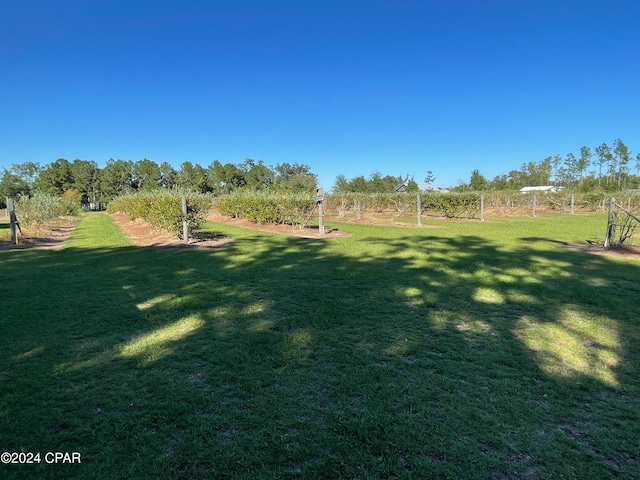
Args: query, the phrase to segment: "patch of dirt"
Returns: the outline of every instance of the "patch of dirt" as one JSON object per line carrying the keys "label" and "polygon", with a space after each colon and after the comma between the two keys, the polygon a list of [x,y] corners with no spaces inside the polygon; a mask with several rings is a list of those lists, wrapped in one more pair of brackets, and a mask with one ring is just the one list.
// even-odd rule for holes
{"label": "patch of dirt", "polygon": [[182,240],[165,232],[156,230],[147,222],[142,219],[131,220],[129,216],[120,212],[110,214],[114,222],[133,243],[138,246],[165,248],[216,248],[230,244],[232,240],[222,236],[204,232],[197,232],[190,236],[188,245]]}
{"label": "patch of dirt", "polygon": [[307,238],[328,238],[347,237],[352,235],[335,228],[332,229],[325,227],[325,234],[321,235],[318,226],[308,226],[303,228],[300,226],[294,226],[286,224],[261,224],[238,218],[232,218],[221,215],[216,212],[212,212],[207,218],[209,221],[228,224],[257,230],[286,235]]}
{"label": "patch of dirt", "polygon": [[628,245],[620,247],[612,247],[605,250],[602,244],[592,243],[588,242],[584,244],[570,244],[564,245],[564,248],[571,251],[586,253],[597,255],[614,256],[632,258],[640,258],[640,247]]}
{"label": "patch of dirt", "polygon": [[438,217],[427,215],[422,215],[422,224],[417,226],[415,214],[402,216],[402,221],[397,218],[397,212],[384,211],[377,213],[368,212],[359,218],[352,215],[338,216],[340,215],[325,215],[325,221],[334,221],[344,223],[349,223],[367,225],[376,225],[400,227],[413,228],[443,228],[439,225],[429,224],[430,220],[468,221],[476,221],[471,219],[445,219],[445,217]]}
{"label": "patch of dirt", "polygon": [[49,250],[60,250],[66,240],[75,228],[75,219],[72,217],[65,217],[52,222],[45,224],[34,230],[25,231],[23,235],[18,235],[18,245],[11,245],[9,237],[0,239],[0,250],[15,249],[24,249],[35,248]]}

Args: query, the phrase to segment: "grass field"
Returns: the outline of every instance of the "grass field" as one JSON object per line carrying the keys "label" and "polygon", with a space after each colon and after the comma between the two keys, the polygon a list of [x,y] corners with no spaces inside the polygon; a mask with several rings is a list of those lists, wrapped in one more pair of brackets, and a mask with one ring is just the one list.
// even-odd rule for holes
{"label": "grass field", "polygon": [[[132,246],[104,213],[84,215],[62,251],[0,250],[0,451],[41,453],[41,464],[0,466],[0,478],[120,478],[124,479],[285,478],[526,478],[640,478],[640,261],[578,252],[563,245],[604,237],[604,215],[495,219],[485,222],[429,222],[424,229],[330,223],[353,235],[329,240],[295,238],[212,223],[206,228],[234,239],[228,247],[206,250],[147,249]],[[46,464],[45,452],[80,452],[82,464]]]}

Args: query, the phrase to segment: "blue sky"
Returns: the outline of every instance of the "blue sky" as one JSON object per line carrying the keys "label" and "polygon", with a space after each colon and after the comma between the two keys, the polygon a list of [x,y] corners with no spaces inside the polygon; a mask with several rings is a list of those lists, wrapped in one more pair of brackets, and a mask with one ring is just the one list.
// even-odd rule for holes
{"label": "blue sky", "polygon": [[562,155],[622,138],[635,156],[640,150],[640,8],[638,0],[440,0],[348,1],[34,0],[26,2],[6,1],[0,5],[0,168],[31,160],[45,165],[59,158],[95,160],[102,167],[108,158],[138,160],[145,157],[179,167],[186,160],[206,166],[215,161],[238,163],[250,158],[272,165],[286,162],[307,164],[318,175],[320,186],[330,188],[338,174],[368,176],[374,169],[385,175],[413,175],[420,183],[430,169],[441,187],[468,180],[475,167],[489,178],[557,153]]}

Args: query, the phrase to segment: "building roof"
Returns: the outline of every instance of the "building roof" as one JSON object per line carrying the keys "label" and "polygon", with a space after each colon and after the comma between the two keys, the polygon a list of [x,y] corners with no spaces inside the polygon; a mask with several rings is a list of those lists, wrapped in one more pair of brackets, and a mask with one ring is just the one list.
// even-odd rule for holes
{"label": "building roof", "polygon": [[521,193],[536,192],[548,192],[553,193],[557,192],[560,188],[553,186],[525,186],[527,187],[523,187],[519,190]]}

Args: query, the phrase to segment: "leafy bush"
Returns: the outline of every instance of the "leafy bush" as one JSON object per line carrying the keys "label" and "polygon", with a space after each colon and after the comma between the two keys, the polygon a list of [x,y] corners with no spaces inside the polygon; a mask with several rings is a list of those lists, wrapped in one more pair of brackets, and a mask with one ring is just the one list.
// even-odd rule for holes
{"label": "leafy bush", "polygon": [[212,199],[209,195],[191,192],[185,193],[187,204],[187,216],[182,213],[182,193],[177,191],[156,190],[136,193],[119,197],[108,204],[107,212],[112,213],[118,211],[125,213],[133,220],[141,217],[155,228],[164,230],[182,239],[183,222],[186,218],[189,230],[194,231],[201,228],[212,205]]}
{"label": "leafy bush", "polygon": [[391,209],[401,213],[411,202],[415,201],[416,195],[400,193],[377,193],[373,194],[361,193],[341,193],[325,195],[325,210],[330,211],[337,210],[340,216],[344,216],[347,211],[354,212],[358,218],[368,211],[380,212]]}
{"label": "leafy bush", "polygon": [[215,199],[215,205],[221,214],[232,217],[246,219],[253,222],[265,224],[265,223],[288,224],[294,225],[304,223],[312,211],[315,205],[315,197],[311,194],[284,194],[268,192],[247,192],[238,191]]}
{"label": "leafy bush", "polygon": [[41,225],[58,217],[64,216],[77,215],[80,211],[80,205],[64,197],[58,197],[48,194],[36,192],[32,197],[24,196],[18,198],[15,205],[17,218],[23,228],[28,228]]}
{"label": "leafy bush", "polygon": [[448,218],[475,218],[479,216],[480,212],[480,195],[477,193],[439,193],[435,192],[421,195],[421,203],[423,209],[437,212],[439,214]]}
{"label": "leafy bush", "polygon": [[[415,212],[416,204],[416,195],[409,193],[391,193],[377,194],[355,193],[340,193],[325,196],[326,211],[337,210],[340,216],[344,216],[346,211],[351,211],[359,218],[369,210],[378,213],[389,210],[394,210],[399,213],[412,208]],[[476,193],[444,193],[435,192],[421,194],[421,205],[423,210],[432,211],[447,218],[462,217],[474,217],[479,216],[480,208],[480,196]]]}
{"label": "leafy bush", "polygon": [[81,208],[82,198],[82,193],[75,189],[71,189],[63,193],[61,197],[61,206],[64,212],[63,215],[76,215],[80,212]]}

